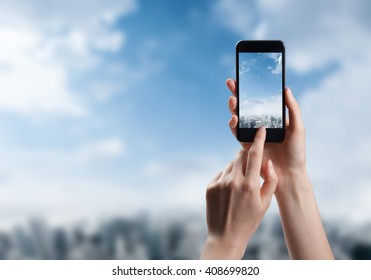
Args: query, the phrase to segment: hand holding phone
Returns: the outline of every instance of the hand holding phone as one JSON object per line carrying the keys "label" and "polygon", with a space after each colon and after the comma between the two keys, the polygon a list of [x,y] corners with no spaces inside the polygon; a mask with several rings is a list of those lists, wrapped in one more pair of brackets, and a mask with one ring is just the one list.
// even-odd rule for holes
{"label": "hand holding phone", "polygon": [[265,125],[267,131],[266,142],[283,142],[285,134],[285,104],[284,100],[285,76],[285,49],[282,41],[239,41],[236,46],[236,73],[237,113],[238,118],[237,139],[241,142],[252,142],[258,128]]}

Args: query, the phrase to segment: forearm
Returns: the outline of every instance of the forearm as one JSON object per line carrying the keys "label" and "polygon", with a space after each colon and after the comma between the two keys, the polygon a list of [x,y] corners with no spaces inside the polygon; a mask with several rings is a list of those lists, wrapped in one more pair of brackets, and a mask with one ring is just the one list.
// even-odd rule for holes
{"label": "forearm", "polygon": [[333,259],[333,255],[326,236],[310,181],[305,171],[298,174],[296,174],[281,183],[286,185],[277,186],[276,196],[280,212],[284,234],[289,253],[291,259]]}

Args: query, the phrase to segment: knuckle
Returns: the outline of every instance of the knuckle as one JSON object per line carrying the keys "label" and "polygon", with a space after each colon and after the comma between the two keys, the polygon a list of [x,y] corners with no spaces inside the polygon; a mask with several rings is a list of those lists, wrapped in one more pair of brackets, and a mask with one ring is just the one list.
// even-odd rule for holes
{"label": "knuckle", "polygon": [[209,184],[207,190],[207,192],[211,191],[216,188],[217,184],[218,186],[217,182],[212,182],[210,183]]}
{"label": "knuckle", "polygon": [[219,185],[213,183],[209,185],[206,191],[206,200],[209,200],[213,198],[217,192],[218,190]]}
{"label": "knuckle", "polygon": [[206,191],[206,200],[210,200],[210,199],[212,195],[212,192],[209,187]]}
{"label": "knuckle", "polygon": [[231,180],[228,185],[229,188],[233,190],[237,189],[238,187],[238,185],[236,181],[235,180]]}
{"label": "knuckle", "polygon": [[272,183],[277,184],[278,180],[278,177],[276,173],[272,173],[274,174],[271,174],[270,178]]}
{"label": "knuckle", "polygon": [[234,177],[229,176],[229,178],[226,178],[226,185],[229,189],[234,190],[238,189],[239,185],[240,185],[237,179]]}
{"label": "knuckle", "polygon": [[243,157],[245,156],[245,151],[246,150],[242,149],[238,152],[237,156],[242,158]]}
{"label": "knuckle", "polygon": [[257,157],[258,155],[258,153],[256,149],[252,147],[253,148],[250,148],[249,152],[249,156],[252,157]]}
{"label": "knuckle", "polygon": [[224,170],[224,172],[228,171],[233,167],[234,161],[232,160],[231,162],[230,160]]}
{"label": "knuckle", "polygon": [[247,192],[252,192],[254,188],[255,184],[255,180],[254,180],[251,178],[247,178],[244,183],[244,190]]}
{"label": "knuckle", "polygon": [[206,195],[210,195],[214,193],[222,186],[222,182],[211,182],[207,187],[206,191]]}

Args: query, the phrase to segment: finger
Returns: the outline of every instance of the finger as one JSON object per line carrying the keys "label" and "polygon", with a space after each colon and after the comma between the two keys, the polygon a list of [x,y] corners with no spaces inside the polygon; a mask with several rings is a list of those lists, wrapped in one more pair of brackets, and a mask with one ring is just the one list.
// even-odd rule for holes
{"label": "finger", "polygon": [[286,87],[285,92],[286,105],[289,111],[289,119],[290,125],[293,130],[299,129],[303,129],[303,125],[301,113],[300,108],[290,89]]}
{"label": "finger", "polygon": [[228,106],[230,111],[232,115],[235,114],[236,114],[237,98],[234,96],[230,96],[228,102]]}
{"label": "finger", "polygon": [[[232,115],[232,116],[229,122],[229,126],[231,131],[233,135],[237,138],[237,131],[238,117],[236,115]],[[251,143],[247,143],[241,142],[240,143],[244,150],[249,150],[251,146]]]}
{"label": "finger", "polygon": [[243,148],[242,150],[240,150],[234,162],[233,166],[232,173],[234,176],[234,177],[240,175],[245,175],[246,161],[246,152]]}
{"label": "finger", "polygon": [[259,178],[262,164],[264,145],[265,140],[266,136],[266,131],[265,127],[260,127],[257,131],[253,142],[249,150],[247,160],[246,173],[245,173],[247,178]]}
{"label": "finger", "polygon": [[240,143],[244,150],[249,151],[250,148],[252,144],[251,143],[247,143],[241,142]]}
{"label": "finger", "polygon": [[230,161],[227,165],[225,169],[223,171],[220,177],[218,178],[221,179],[222,179],[226,177],[232,170],[234,162],[232,161]]}
{"label": "finger", "polygon": [[226,80],[226,82],[227,86],[233,95],[236,96],[236,84],[235,80],[234,80],[230,78]]}
{"label": "finger", "polygon": [[222,174],[222,172],[218,172],[212,179],[209,183],[209,185],[217,181],[218,181]]}
{"label": "finger", "polygon": [[236,115],[232,115],[232,116],[229,122],[229,126],[233,135],[236,137],[237,133],[237,131],[238,117]]}
{"label": "finger", "polygon": [[264,171],[264,177],[265,179],[263,184],[260,190],[262,203],[266,208],[268,208],[272,199],[272,197],[276,189],[278,178],[273,165],[273,162],[269,159],[267,162],[266,167]]}

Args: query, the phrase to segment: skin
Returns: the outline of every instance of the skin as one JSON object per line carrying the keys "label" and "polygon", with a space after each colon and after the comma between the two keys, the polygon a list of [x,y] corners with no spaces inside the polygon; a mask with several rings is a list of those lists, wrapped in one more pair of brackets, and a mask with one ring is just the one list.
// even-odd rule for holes
{"label": "skin", "polygon": [[[278,177],[278,182],[275,194],[278,204],[285,238],[290,258],[295,259],[334,259],[333,254],[326,236],[310,181],[307,173],[306,164],[305,137],[305,131],[299,106],[290,89],[286,88],[284,92],[289,115],[286,124],[286,132],[284,141],[281,143],[266,143],[264,149],[262,164],[264,165],[268,160],[272,161]],[[236,106],[237,102],[236,93],[236,82],[232,79],[228,79],[226,83],[232,94],[228,103],[232,116],[229,122],[230,129],[235,136],[238,122],[238,118],[236,114]],[[240,143],[244,149],[249,149],[252,144],[246,143]],[[266,175],[262,174],[263,179]]]}
{"label": "skin", "polygon": [[[242,149],[238,154],[236,158],[228,164],[223,172],[218,173],[208,186],[206,194],[207,206],[207,214],[208,236],[200,258],[203,259],[241,259],[248,243],[261,221],[269,206],[277,184],[278,180],[272,161],[268,160],[263,165],[263,155],[266,132],[265,127],[260,127],[253,142],[248,149]],[[260,175],[263,174],[265,178],[263,185],[260,188]]]}

